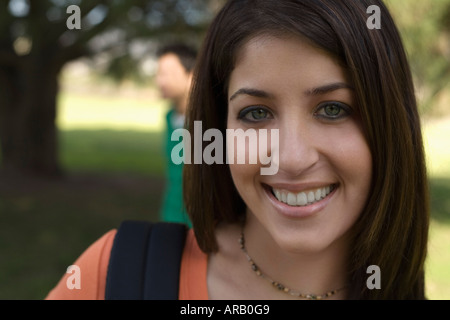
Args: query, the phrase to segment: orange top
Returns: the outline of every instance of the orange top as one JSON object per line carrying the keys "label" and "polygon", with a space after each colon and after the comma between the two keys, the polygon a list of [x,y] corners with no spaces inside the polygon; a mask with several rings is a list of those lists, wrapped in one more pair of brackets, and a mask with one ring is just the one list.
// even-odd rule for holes
{"label": "orange top", "polygon": [[[75,288],[69,289],[67,285],[67,280],[74,273],[66,273],[52,291],[46,297],[47,300],[104,300],[105,296],[106,280],[107,270],[111,251],[115,235],[118,230],[111,230],[94,243],[73,263],[80,268],[80,289]],[[182,257],[180,275],[179,300],[208,300],[206,276],[207,270],[207,255],[200,250],[196,240],[192,228],[188,233]]]}

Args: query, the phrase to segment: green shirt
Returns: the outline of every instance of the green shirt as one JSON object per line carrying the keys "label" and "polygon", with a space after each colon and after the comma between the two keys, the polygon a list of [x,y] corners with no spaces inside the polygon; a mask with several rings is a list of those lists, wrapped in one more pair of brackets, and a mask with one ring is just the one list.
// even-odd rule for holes
{"label": "green shirt", "polygon": [[174,163],[171,158],[171,154],[173,147],[180,143],[180,141],[171,141],[171,136],[174,130],[179,128],[183,128],[183,119],[177,118],[177,114],[173,108],[166,114],[166,126],[167,130],[166,141],[166,153],[165,151],[167,165],[166,174],[166,186],[160,215],[162,220],[168,222],[175,222],[184,223],[191,227],[191,223],[185,209],[183,201],[182,182],[183,163],[178,165]]}

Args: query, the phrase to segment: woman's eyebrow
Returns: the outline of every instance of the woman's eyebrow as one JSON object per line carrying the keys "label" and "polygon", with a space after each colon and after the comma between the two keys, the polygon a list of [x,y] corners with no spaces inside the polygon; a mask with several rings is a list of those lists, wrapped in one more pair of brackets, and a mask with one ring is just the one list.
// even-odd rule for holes
{"label": "woman's eyebrow", "polygon": [[[314,96],[318,95],[322,95],[336,90],[343,89],[347,89],[354,90],[354,88],[348,84],[343,82],[338,82],[334,83],[327,84],[319,87],[309,89],[305,91],[305,94]],[[257,89],[251,88],[241,88],[232,95],[229,100],[231,101],[240,95],[247,95],[260,98],[273,98],[273,95],[265,91]]]}
{"label": "woman's eyebrow", "polygon": [[346,83],[342,82],[335,82],[337,83],[332,83],[328,84],[318,87],[306,90],[305,93],[306,95],[313,96],[322,95],[336,90],[343,89],[349,89],[353,91],[354,91],[354,88],[350,85]]}
{"label": "woman's eyebrow", "polygon": [[238,90],[232,95],[231,96],[229,100],[231,101],[234,99],[239,95],[247,95],[262,98],[271,98],[274,96],[267,92],[262,90],[250,88],[242,88]]}

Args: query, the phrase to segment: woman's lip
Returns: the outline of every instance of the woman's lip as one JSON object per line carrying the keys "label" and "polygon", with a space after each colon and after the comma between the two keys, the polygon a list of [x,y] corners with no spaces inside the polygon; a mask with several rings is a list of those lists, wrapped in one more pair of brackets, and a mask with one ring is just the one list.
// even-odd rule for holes
{"label": "woman's lip", "polygon": [[291,206],[278,200],[272,193],[272,186],[267,185],[263,183],[263,188],[270,201],[277,211],[283,215],[289,218],[305,218],[311,216],[320,211],[329,203],[339,187],[339,184],[333,184],[334,188],[326,197],[314,203],[308,205],[302,206]]}

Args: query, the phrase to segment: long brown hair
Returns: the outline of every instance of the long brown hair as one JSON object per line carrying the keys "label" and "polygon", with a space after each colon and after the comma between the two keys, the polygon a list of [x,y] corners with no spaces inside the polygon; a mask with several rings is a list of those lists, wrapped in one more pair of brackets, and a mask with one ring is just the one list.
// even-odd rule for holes
{"label": "long brown hair", "polygon": [[[250,39],[260,34],[281,35],[291,34],[306,37],[316,46],[336,57],[348,73],[354,87],[366,137],[373,159],[373,176],[371,190],[366,206],[352,230],[353,244],[349,265],[351,283],[350,298],[359,299],[425,299],[424,284],[424,264],[427,248],[429,220],[429,208],[428,189],[421,129],[411,74],[399,33],[385,5],[379,0],[354,0],[346,1],[324,0],[234,0],[227,3],[211,24],[198,60],[187,118],[187,125],[192,136],[194,121],[202,121],[202,129],[219,128],[225,137],[227,113],[227,98],[228,80],[233,69],[238,50]],[[217,251],[217,245],[214,233],[216,223],[221,221],[232,222],[239,220],[245,212],[245,205],[235,188],[227,165],[186,164],[184,171],[184,198],[200,248],[207,253]],[[367,269],[369,265],[378,265],[381,271],[381,289],[368,289],[366,281],[369,276]],[[366,11],[371,4],[380,7],[381,29],[369,29],[366,23],[370,15]]]}

